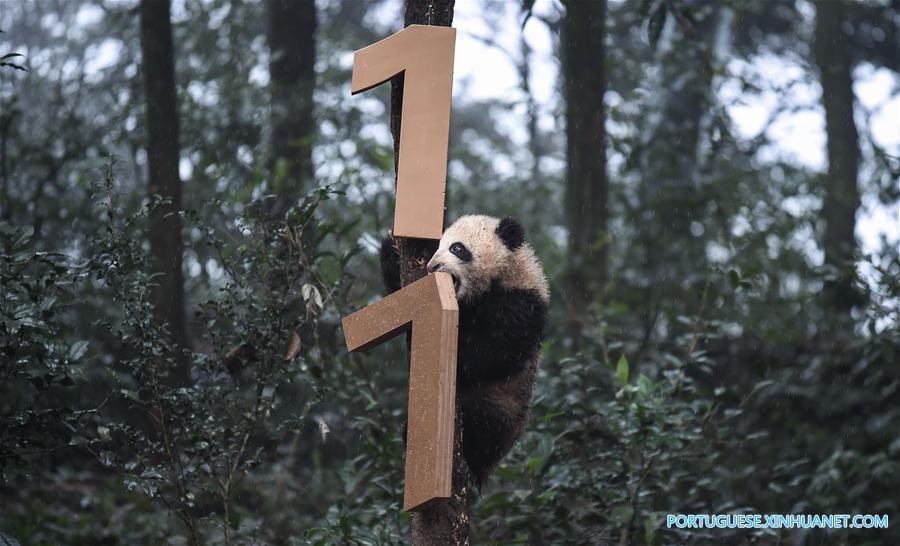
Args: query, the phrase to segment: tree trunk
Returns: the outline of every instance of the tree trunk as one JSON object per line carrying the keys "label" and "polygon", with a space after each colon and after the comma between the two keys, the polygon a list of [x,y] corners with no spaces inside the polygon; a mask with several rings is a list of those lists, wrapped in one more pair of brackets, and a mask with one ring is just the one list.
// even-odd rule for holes
{"label": "tree trunk", "polygon": [[12,218],[11,195],[9,191],[9,179],[8,156],[7,145],[10,140],[9,136],[12,130],[15,109],[10,107],[7,111],[0,114],[0,222],[11,222]]}
{"label": "tree trunk", "polygon": [[181,219],[179,215],[182,202],[179,172],[179,132],[172,32],[169,1],[142,0],[140,6],[140,38],[143,58],[142,65],[146,97],[146,122],[148,142],[149,196],[158,195],[162,202],[151,211],[149,218],[149,239],[154,277],[151,289],[155,320],[166,326],[169,340],[173,345],[173,357],[177,363],[172,379],[176,384],[187,384],[190,380],[189,365],[181,350],[187,347],[185,328],[182,260],[183,248]]}
{"label": "tree trunk", "polygon": [[[457,403],[454,446],[452,486],[452,497],[446,501],[436,501],[411,515],[412,545],[465,545],[469,543],[469,522],[467,503],[469,474],[462,452],[463,431]],[[437,248],[437,241],[428,239],[401,238],[397,237],[396,241],[400,256],[400,269],[401,285],[404,286],[427,275],[426,264]],[[451,26],[453,17],[454,0],[406,0],[404,26],[419,24]],[[391,129],[393,138],[395,170],[399,159],[400,134],[403,93],[403,75],[392,80],[391,101]]]}
{"label": "tree trunk", "polygon": [[566,107],[567,156],[568,161],[565,200],[565,212],[569,235],[568,298],[573,329],[572,335],[577,344],[581,332],[590,319],[589,310],[598,290],[605,285],[608,253],[607,230],[609,186],[606,169],[605,124],[604,96],[607,87],[605,40],[606,0],[567,3],[561,34],[561,49]]}
{"label": "tree trunk", "polygon": [[825,264],[837,270],[837,278],[826,283],[823,294],[825,306],[847,317],[857,298],[853,285],[855,238],[855,216],[860,203],[857,181],[860,151],[858,141],[858,134],[854,119],[854,96],[852,88],[852,62],[850,58],[850,45],[843,28],[845,18],[843,2],[829,1],[817,1],[815,36],[815,51],[819,67],[827,135],[828,164],[823,211],[825,224],[824,245]]}
{"label": "tree trunk", "polygon": [[679,315],[696,313],[701,304],[701,296],[707,277],[706,238],[696,234],[697,228],[711,230],[708,202],[715,197],[702,170],[703,126],[713,103],[712,88],[716,41],[727,36],[730,18],[725,16],[730,7],[712,3],[691,2],[693,18],[688,19],[666,10],[660,22],[660,32],[655,44],[656,75],[649,86],[653,95],[646,100],[636,155],[640,178],[637,192],[640,206],[636,229],[642,260],[633,265],[641,292],[639,305],[648,312],[643,318],[643,346],[651,341],[660,315],[666,314],[671,322]]}
{"label": "tree trunk", "polygon": [[317,15],[314,0],[267,0],[267,33],[270,51],[271,124],[272,128],[271,147],[270,191],[276,195],[269,210],[274,218],[282,218],[289,208],[313,186],[314,173],[312,159],[312,145],[315,126],[313,111],[313,93],[315,85],[315,34],[317,26]]}

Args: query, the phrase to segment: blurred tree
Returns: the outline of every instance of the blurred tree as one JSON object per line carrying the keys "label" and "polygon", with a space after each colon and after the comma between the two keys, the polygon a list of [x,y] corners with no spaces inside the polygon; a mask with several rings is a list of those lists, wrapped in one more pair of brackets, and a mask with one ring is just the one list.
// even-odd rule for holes
{"label": "blurred tree", "polygon": [[606,0],[586,2],[571,1],[566,4],[566,13],[561,25],[561,50],[566,108],[567,170],[565,193],[566,222],[569,232],[569,262],[567,295],[573,331],[569,332],[573,340],[578,340],[585,323],[590,321],[589,308],[594,301],[598,290],[605,286],[608,250],[607,234],[609,187],[606,170],[605,114],[604,97],[606,90]]}
{"label": "blurred tree", "polygon": [[[142,0],[140,7],[140,31],[146,99],[146,119],[148,146],[149,192],[152,201],[149,222],[149,239],[155,277],[151,286],[155,317],[158,322],[166,325],[171,341],[180,349],[187,349],[184,315],[184,284],[182,268],[183,250],[181,211],[182,183],[179,174],[179,128],[175,78],[175,64],[169,1]],[[185,384],[190,381],[190,372],[186,359],[182,356],[172,378],[178,383]]]}
{"label": "blurred tree", "polygon": [[731,7],[723,5],[686,0],[682,2],[648,2],[647,24],[653,55],[639,117],[635,148],[628,161],[637,172],[635,238],[640,253],[628,279],[639,288],[630,296],[640,298],[634,304],[643,310],[644,345],[681,315],[697,312],[708,272],[705,234],[715,232],[713,221],[722,221],[722,214],[717,214],[718,194],[727,192],[723,185],[729,178],[710,176],[708,162],[710,158],[708,134],[713,123],[715,108],[713,82],[717,51],[730,43]]}
{"label": "blurred tree", "polygon": [[313,93],[315,86],[315,73],[317,16],[315,2],[311,0],[268,0],[266,4],[267,16],[267,33],[270,56],[269,64],[271,99],[271,185],[269,189],[274,195],[271,213],[278,219],[313,185],[312,143],[315,132]]}
{"label": "blurred tree", "polygon": [[825,179],[825,193],[822,218],[825,225],[823,245],[826,265],[833,269],[830,279],[826,281],[824,293],[825,304],[838,311],[837,319],[845,316],[858,300],[853,284],[855,276],[854,254],[856,249],[855,232],[855,216],[861,202],[857,182],[860,157],[859,137],[854,118],[854,101],[851,53],[845,30],[846,13],[844,3],[825,0],[816,3],[815,50],[819,69],[827,135],[828,169]]}

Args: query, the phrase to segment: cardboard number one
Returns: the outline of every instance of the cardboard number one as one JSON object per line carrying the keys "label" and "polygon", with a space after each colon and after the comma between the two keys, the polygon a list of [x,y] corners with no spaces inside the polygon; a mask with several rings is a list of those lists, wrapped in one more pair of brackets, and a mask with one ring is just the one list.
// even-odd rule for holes
{"label": "cardboard number one", "polygon": [[439,239],[442,233],[454,55],[456,29],[449,27],[411,25],[401,31],[372,45],[355,52],[351,88],[353,94],[360,93],[384,83],[400,73],[404,73],[404,80],[395,212],[393,234],[400,237]]}
{"label": "cardboard number one", "polygon": [[[410,511],[420,509],[432,500],[451,497],[455,412],[458,308],[451,276],[446,273],[435,273],[410,284],[381,300],[341,319],[348,351],[366,350],[411,328],[407,446],[403,510]],[[442,232],[455,36],[454,28],[411,25],[403,30],[355,53],[351,88],[354,94],[379,85],[404,72],[404,85],[396,200],[393,234],[400,237],[439,239]]]}
{"label": "cardboard number one", "polygon": [[411,511],[436,498],[450,498],[455,409],[458,308],[451,276],[446,273],[437,273],[425,277],[373,304],[344,318],[342,324],[349,351],[366,350],[412,328],[409,386],[407,448],[403,510]]}

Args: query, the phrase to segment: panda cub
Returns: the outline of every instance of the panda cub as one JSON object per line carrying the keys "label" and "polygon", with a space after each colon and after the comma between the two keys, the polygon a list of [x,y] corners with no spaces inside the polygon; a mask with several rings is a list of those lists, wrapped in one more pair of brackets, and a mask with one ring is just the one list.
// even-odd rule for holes
{"label": "panda cub", "polygon": [[[459,325],[457,367],[458,401],[462,419],[464,456],[474,478],[480,487],[497,464],[522,436],[527,418],[537,370],[540,348],[547,321],[549,289],[541,264],[527,243],[522,225],[513,218],[500,219],[482,215],[468,215],[460,218],[443,232],[438,249],[426,266],[429,273],[441,271],[451,274],[459,306]],[[381,248],[381,271],[386,288],[392,292],[400,287],[397,250],[389,237]]]}

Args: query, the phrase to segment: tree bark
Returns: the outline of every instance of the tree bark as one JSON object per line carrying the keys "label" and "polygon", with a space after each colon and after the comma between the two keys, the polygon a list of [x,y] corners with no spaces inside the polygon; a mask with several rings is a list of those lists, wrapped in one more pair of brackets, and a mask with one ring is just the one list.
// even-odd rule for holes
{"label": "tree bark", "polygon": [[179,214],[182,204],[182,183],[179,176],[179,131],[172,30],[169,1],[142,0],[140,6],[140,37],[143,60],[142,65],[146,97],[146,121],[148,144],[149,196],[158,196],[163,201],[149,213],[149,239],[154,277],[151,290],[155,321],[166,326],[168,339],[172,344],[176,367],[171,378],[176,384],[187,384],[190,380],[189,363],[182,350],[187,347],[184,314],[184,282],[182,268],[183,251],[182,224]]}
{"label": "tree bark", "polygon": [[857,179],[860,154],[857,129],[854,119],[854,96],[852,88],[852,64],[849,40],[842,27],[846,19],[844,3],[830,0],[816,2],[815,51],[819,68],[827,135],[828,164],[823,211],[825,225],[824,242],[824,262],[837,272],[837,278],[826,282],[823,293],[825,306],[847,317],[857,299],[854,285],[855,217],[860,201]]}
{"label": "tree bark", "polygon": [[584,326],[589,322],[590,305],[594,302],[597,292],[605,284],[608,256],[607,229],[609,188],[606,170],[605,123],[604,97],[607,85],[605,40],[606,0],[598,0],[587,2],[568,2],[561,32],[561,48],[566,106],[567,168],[565,211],[569,234],[569,267],[567,288],[573,329],[571,333],[576,343]]}
{"label": "tree bark", "polygon": [[726,38],[731,26],[721,24],[730,6],[698,1],[685,4],[692,6],[692,18],[687,19],[667,9],[661,19],[659,36],[655,41],[655,76],[649,86],[653,93],[646,102],[635,156],[640,177],[637,193],[640,207],[635,219],[641,262],[633,265],[640,292],[640,301],[631,303],[647,310],[642,320],[642,347],[651,341],[661,315],[673,321],[680,315],[696,313],[707,278],[706,239],[691,232],[694,228],[711,229],[708,202],[715,197],[702,169],[703,125],[713,103],[712,90],[716,40]]}
{"label": "tree bark", "polygon": [[271,127],[271,152],[270,189],[275,195],[269,210],[274,218],[281,218],[300,197],[313,186],[314,173],[312,158],[312,145],[315,128],[313,94],[315,86],[315,35],[317,27],[317,15],[314,0],[267,0],[267,35],[270,51]]}
{"label": "tree bark", "polygon": [[[457,403],[457,411],[455,428],[452,485],[452,497],[446,501],[436,501],[412,514],[411,523],[412,545],[469,545],[469,518],[467,508],[469,473],[462,452],[463,431]],[[437,240],[396,237],[396,241],[400,256],[400,275],[402,287],[427,275],[426,264],[437,248]],[[404,26],[416,24],[451,26],[453,17],[454,0],[406,0]],[[393,138],[395,171],[399,158],[400,134],[403,93],[403,76],[399,75],[392,81],[391,98],[391,129]]]}

